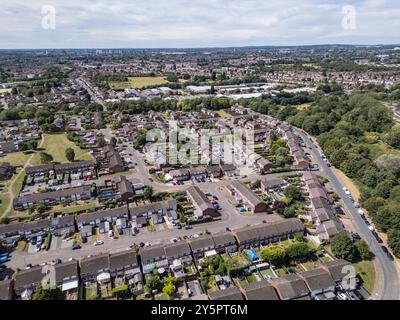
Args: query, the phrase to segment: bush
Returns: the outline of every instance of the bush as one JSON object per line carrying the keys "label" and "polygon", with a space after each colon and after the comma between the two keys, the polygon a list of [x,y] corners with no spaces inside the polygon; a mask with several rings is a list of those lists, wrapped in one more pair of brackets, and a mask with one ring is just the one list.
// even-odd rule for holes
{"label": "bush", "polygon": [[367,243],[363,240],[358,240],[354,243],[357,254],[362,260],[368,260],[371,258],[371,254]]}
{"label": "bush", "polygon": [[290,245],[286,248],[286,253],[289,258],[294,259],[298,259],[307,257],[312,251],[309,245],[305,242],[297,242]]}

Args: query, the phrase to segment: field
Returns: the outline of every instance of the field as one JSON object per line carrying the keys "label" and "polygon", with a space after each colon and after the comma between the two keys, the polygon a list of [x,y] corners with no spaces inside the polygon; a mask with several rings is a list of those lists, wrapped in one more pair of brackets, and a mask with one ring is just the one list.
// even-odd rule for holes
{"label": "field", "polygon": [[0,88],[0,94],[4,93],[8,93],[12,91],[12,89],[10,88]]}
{"label": "field", "polygon": [[[81,149],[72,142],[68,140],[66,134],[46,134],[43,138],[44,140],[41,149],[45,152],[52,155],[54,162],[65,163],[69,162],[65,156],[65,150],[70,147],[70,148],[74,149],[75,153],[75,160],[93,160],[92,156],[85,150]],[[40,165],[41,163],[40,157],[38,152],[34,157],[31,164],[34,165]]]}
{"label": "field", "polygon": [[375,280],[376,276],[374,264],[372,261],[362,261],[352,265],[355,267],[355,268],[362,281],[363,285],[364,288],[371,294],[374,288]]}
{"label": "field", "polygon": [[164,78],[166,77],[130,77],[129,76],[128,81],[124,82],[113,81],[109,82],[109,86],[110,85],[112,89],[118,90],[122,90],[126,88],[135,89],[140,89],[149,86],[161,85],[169,82]]}
{"label": "field", "polygon": [[5,157],[1,158],[0,159],[1,162],[8,162],[12,165],[17,167],[19,166],[23,166],[27,161],[31,155],[30,154],[26,154],[22,152],[14,152],[16,153],[11,153],[6,155]]}

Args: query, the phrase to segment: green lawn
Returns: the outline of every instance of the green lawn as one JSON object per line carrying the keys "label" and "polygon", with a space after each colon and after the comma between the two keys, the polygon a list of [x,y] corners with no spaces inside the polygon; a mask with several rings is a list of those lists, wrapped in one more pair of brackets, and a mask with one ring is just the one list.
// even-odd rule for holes
{"label": "green lawn", "polygon": [[363,287],[371,294],[374,288],[376,276],[375,269],[374,265],[372,261],[363,261],[353,264],[353,265],[361,279]]}
{"label": "green lawn", "polygon": [[168,81],[164,78],[166,77],[129,77],[127,82],[110,81],[109,83],[112,89],[121,90],[127,88],[132,88],[140,89],[149,86],[162,85],[168,83]]}
{"label": "green lawn", "polygon": [[10,200],[8,196],[9,195],[3,194],[1,194],[0,197],[1,202],[0,205],[0,215],[6,211],[4,210],[8,207]]}
{"label": "green lawn", "polygon": [[12,91],[12,88],[0,88],[0,94],[3,93],[8,93]]}
{"label": "green lawn", "polygon": [[25,172],[22,172],[15,181],[12,187],[12,191],[15,197],[17,197],[19,194],[21,190],[25,176],[26,176]]}
{"label": "green lawn", "polygon": [[8,162],[12,165],[16,167],[25,165],[25,164],[31,155],[32,154],[26,154],[23,152],[17,152],[8,154],[3,158],[1,158],[1,162]]}
{"label": "green lawn", "polygon": [[89,203],[85,204],[77,205],[63,207],[57,208],[52,210],[51,212],[59,212],[65,214],[71,214],[73,213],[91,209],[96,207],[97,206],[96,203]]}
{"label": "green lawn", "polygon": [[266,279],[273,278],[275,278],[275,277],[271,270],[270,269],[266,269],[261,271],[260,270],[260,274]]}
{"label": "green lawn", "polygon": [[[45,134],[43,138],[44,140],[41,148],[45,152],[52,155],[54,162],[65,163],[69,162],[65,155],[65,150],[68,148],[72,148],[75,152],[75,160],[82,160],[80,161],[89,160],[93,160],[93,157],[89,154],[87,150],[84,150],[75,145],[76,144],[68,140],[66,134]],[[41,163],[40,157],[38,152],[34,157],[31,164],[34,165],[40,165]]]}
{"label": "green lawn", "polygon": [[250,275],[246,277],[248,283],[258,282],[257,281],[257,280],[256,276],[253,274]]}

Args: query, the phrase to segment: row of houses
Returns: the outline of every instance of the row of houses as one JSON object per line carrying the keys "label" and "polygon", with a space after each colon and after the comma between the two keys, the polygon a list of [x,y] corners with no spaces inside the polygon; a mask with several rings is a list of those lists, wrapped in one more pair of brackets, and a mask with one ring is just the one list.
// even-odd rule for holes
{"label": "row of houses", "polygon": [[282,133],[286,141],[290,151],[291,156],[294,158],[294,166],[296,169],[305,170],[310,167],[310,162],[305,155],[302,145],[300,144],[299,137],[295,135],[292,131],[292,127],[284,123],[278,127],[278,131]]}
{"label": "row of houses", "polygon": [[335,210],[332,208],[333,202],[326,190],[319,180],[315,173],[307,172],[303,175],[303,179],[310,198],[311,212],[311,218],[316,227],[319,238],[321,242],[329,242],[331,238],[344,230],[343,224],[337,219]]}
{"label": "row of houses", "polygon": [[147,225],[147,220],[151,218],[154,224],[163,223],[165,217],[171,221],[178,220],[176,212],[177,208],[177,204],[176,200],[166,200],[139,206],[125,206],[76,215],[67,215],[49,219],[42,219],[31,222],[23,223],[14,223],[0,226],[0,239],[2,239],[8,244],[12,244],[16,241],[22,238],[30,238],[35,235],[42,234],[49,232],[57,236],[64,236],[72,234],[79,231],[83,237],[92,236],[96,226],[103,233],[108,232],[114,223],[120,231],[129,227],[129,222],[133,225],[139,228]]}
{"label": "row of houses", "polygon": [[50,206],[82,200],[89,200],[91,197],[91,189],[89,185],[82,185],[84,186],[73,187],[54,191],[31,194],[25,195],[18,197],[13,200],[13,208],[16,210],[25,210],[36,207],[42,205]]}
{"label": "row of houses", "polygon": [[222,164],[218,165],[213,165],[205,167],[196,167],[187,169],[185,168],[174,170],[169,171],[166,176],[167,179],[172,180],[176,182],[182,181],[186,181],[190,179],[195,179],[200,180],[208,177],[211,178],[219,178],[224,175],[230,177],[234,176],[237,172],[237,168],[232,164]]}
{"label": "row of houses", "polygon": [[25,171],[28,176],[44,176],[52,174],[52,175],[69,174],[81,173],[94,171],[96,168],[96,163],[92,161],[78,161],[74,162],[61,164],[48,164],[36,166],[28,167],[25,168]]}
{"label": "row of houses", "polygon": [[351,264],[347,261],[340,259],[324,263],[318,268],[302,272],[298,274],[291,274],[269,280],[264,280],[247,284],[240,287],[231,287],[224,290],[215,291],[208,294],[209,300],[299,300],[322,299],[327,299],[334,296],[335,288],[337,284],[341,283],[347,273],[342,271]]}

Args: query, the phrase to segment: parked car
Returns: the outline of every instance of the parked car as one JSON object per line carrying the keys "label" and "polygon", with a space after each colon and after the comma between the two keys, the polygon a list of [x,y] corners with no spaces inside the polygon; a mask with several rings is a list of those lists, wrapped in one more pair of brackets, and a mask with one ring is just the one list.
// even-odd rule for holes
{"label": "parked car", "polygon": [[72,246],[72,250],[76,250],[81,249],[81,246],[77,244],[75,244]]}
{"label": "parked car", "polygon": [[390,260],[394,261],[394,258],[390,252],[386,247],[382,245],[381,247],[384,252],[388,257]]}

